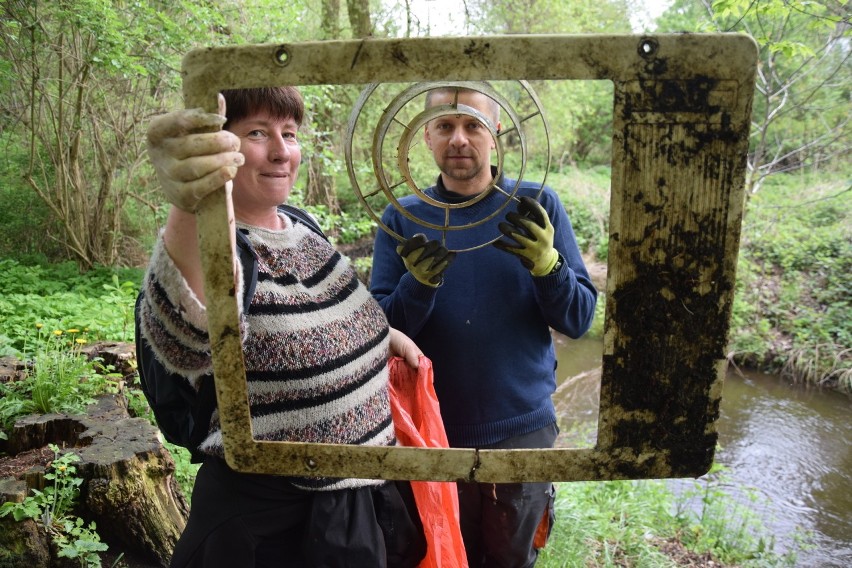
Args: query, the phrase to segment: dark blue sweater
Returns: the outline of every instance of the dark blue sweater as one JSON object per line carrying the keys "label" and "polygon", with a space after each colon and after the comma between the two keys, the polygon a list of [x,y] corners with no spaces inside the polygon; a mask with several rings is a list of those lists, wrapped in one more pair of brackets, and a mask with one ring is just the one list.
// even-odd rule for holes
{"label": "dark blue sweater", "polygon": [[[588,330],[594,314],[597,294],[582,260],[568,216],[554,191],[546,187],[539,198],[555,229],[554,245],[565,262],[556,274],[535,278],[515,256],[490,246],[460,253],[444,274],[444,284],[436,289],[422,284],[409,274],[395,249],[399,243],[383,230],[376,237],[370,290],[385,311],[391,325],[411,336],[433,363],[435,387],[451,447],[480,447],[542,428],[557,419],[551,397],[556,387],[555,374],[556,359],[549,328],[576,339]],[[494,189],[485,198],[470,206],[449,209],[449,223],[443,218],[447,210],[427,203],[414,194],[400,198],[400,204],[417,219],[442,227],[479,223],[473,228],[447,231],[447,247],[452,250],[465,250],[501,237],[497,225],[516,204]],[[382,217],[383,224],[405,239],[423,232],[429,239],[441,239],[441,231],[411,221],[389,205]],[[438,185],[425,191],[426,196],[446,204],[466,200],[444,189],[439,176]],[[516,196],[539,194],[540,184],[520,183]],[[514,191],[516,182],[505,178],[498,183],[508,194]]]}

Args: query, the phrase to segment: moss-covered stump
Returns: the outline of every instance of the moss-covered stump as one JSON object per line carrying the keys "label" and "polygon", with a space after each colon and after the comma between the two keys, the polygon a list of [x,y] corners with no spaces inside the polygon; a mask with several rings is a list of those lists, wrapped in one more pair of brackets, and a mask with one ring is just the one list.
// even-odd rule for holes
{"label": "moss-covered stump", "polygon": [[52,564],[51,554],[46,536],[35,521],[27,519],[17,523],[11,516],[0,518],[0,568],[17,568],[21,567],[34,568],[50,568]]}
{"label": "moss-covered stump", "polygon": [[[4,450],[12,456],[32,449],[54,444],[73,452],[81,458],[76,464],[77,475],[84,480],[75,513],[87,522],[95,521],[102,540],[111,546],[148,558],[160,565],[167,566],[173,549],[185,525],[189,509],[174,477],[175,467],[173,459],[158,439],[158,430],[143,418],[130,418],[121,395],[103,397],[87,409],[87,415],[35,415],[18,420]],[[31,488],[36,483],[30,467],[29,475],[21,471],[15,478],[26,479]],[[20,500],[9,490],[0,500]],[[9,489],[21,486],[7,479],[4,486]],[[3,543],[8,550],[18,549],[8,543]]]}

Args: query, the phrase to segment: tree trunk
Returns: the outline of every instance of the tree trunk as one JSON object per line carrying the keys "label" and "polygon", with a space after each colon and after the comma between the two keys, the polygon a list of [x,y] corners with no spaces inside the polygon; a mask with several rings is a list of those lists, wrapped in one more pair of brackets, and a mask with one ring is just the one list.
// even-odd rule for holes
{"label": "tree trunk", "polygon": [[365,38],[372,36],[372,28],[369,7],[369,0],[347,0],[347,7],[353,38]]}
{"label": "tree trunk", "polygon": [[[309,205],[326,205],[331,214],[339,213],[339,203],[337,198],[334,174],[325,166],[329,156],[337,156],[341,154],[334,144],[335,135],[342,127],[338,113],[333,106],[333,101],[326,98],[318,101],[314,107],[312,120],[313,124],[313,150],[309,155],[304,156],[308,177],[306,186],[305,203]],[[372,27],[368,0],[347,0],[347,11],[353,38],[365,38],[372,35]],[[321,28],[323,39],[339,39],[341,35],[339,22],[340,14],[340,0],[323,0]],[[334,97],[334,90],[329,90],[325,97]]]}
{"label": "tree trunk", "polygon": [[[334,214],[339,213],[340,209],[333,176],[325,172],[325,164],[323,158],[318,155],[313,155],[308,158],[306,163],[308,176],[307,191],[305,197],[305,203],[309,205],[326,205],[330,213]],[[328,145],[333,147],[333,143],[329,141],[326,137],[318,137],[316,142],[318,146],[323,145]]]}
{"label": "tree trunk", "polygon": [[[84,480],[74,513],[87,522],[96,521],[98,534],[109,545],[138,555],[164,567],[168,566],[172,551],[186,523],[189,507],[174,477],[175,465],[171,456],[158,440],[158,430],[143,418],[130,418],[122,394],[104,396],[88,408],[85,415],[50,414],[29,416],[17,422],[9,439],[0,449],[12,456],[53,443],[76,454],[82,459],[75,464],[78,476]],[[3,479],[1,500],[20,501],[39,479],[32,473],[40,468],[36,466],[12,479]],[[23,546],[2,542],[7,551],[21,550],[31,560],[30,545]],[[34,539],[33,531],[24,527],[19,530],[21,538]],[[19,478],[29,478],[30,482],[21,482]]]}
{"label": "tree trunk", "polygon": [[322,0],[322,7],[321,30],[323,39],[338,39],[340,35],[339,19],[340,17],[340,0]]}

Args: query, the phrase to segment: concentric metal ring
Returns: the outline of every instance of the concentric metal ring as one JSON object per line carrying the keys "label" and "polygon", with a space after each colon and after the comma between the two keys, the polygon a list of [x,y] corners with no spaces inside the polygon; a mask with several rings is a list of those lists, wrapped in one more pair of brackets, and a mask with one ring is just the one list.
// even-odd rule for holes
{"label": "concentric metal ring", "polygon": [[[381,211],[375,211],[367,199],[380,194],[406,218],[423,227],[440,231],[445,239],[448,231],[462,231],[485,223],[501,213],[515,197],[525,171],[528,157],[527,136],[522,126],[527,120],[537,117],[541,120],[546,146],[545,169],[539,192],[543,190],[551,158],[548,126],[538,97],[526,81],[518,81],[534,104],[535,111],[522,119],[507,99],[486,83],[440,81],[411,84],[396,95],[384,109],[373,132],[371,150],[371,163],[377,186],[369,192],[364,193],[357,178],[353,158],[353,143],[359,118],[381,84],[370,84],[363,90],[350,115],[344,147],[346,165],[353,188],[370,215],[384,231],[399,241],[406,240],[381,221]],[[464,115],[473,117],[485,126],[494,140],[497,156],[498,179],[503,172],[505,154],[502,139],[511,132],[516,132],[520,143],[521,165],[511,192],[494,185],[472,199],[459,203],[448,203],[431,198],[414,180],[409,167],[409,153],[416,136],[429,121],[444,115]],[[439,88],[463,88],[479,92],[493,99],[507,115],[512,124],[511,128],[499,132],[491,120],[478,110],[458,102],[432,107],[419,112],[407,123],[397,118],[401,111],[415,98],[431,90]],[[502,205],[485,216],[472,222],[458,225],[450,225],[450,210],[470,207],[490,194],[493,188],[507,197]],[[393,191],[404,184],[422,200],[432,206],[443,210],[444,224],[435,224],[413,216],[400,203]],[[396,148],[396,163],[400,178],[390,179],[383,162],[385,138],[393,125],[400,125],[404,129]],[[487,246],[502,237],[498,232],[488,241],[466,249],[455,249],[456,253]]]}

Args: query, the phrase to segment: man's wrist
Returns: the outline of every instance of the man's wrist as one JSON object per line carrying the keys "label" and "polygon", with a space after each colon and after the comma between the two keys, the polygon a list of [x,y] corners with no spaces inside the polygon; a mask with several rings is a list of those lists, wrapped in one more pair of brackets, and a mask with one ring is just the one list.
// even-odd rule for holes
{"label": "man's wrist", "polygon": [[548,275],[552,275],[558,273],[561,269],[564,262],[564,261],[561,255],[560,255],[557,250],[557,259],[555,263]]}
{"label": "man's wrist", "polygon": [[555,248],[551,250],[551,254],[547,263],[539,270],[535,269],[531,270],[531,274],[536,277],[540,277],[550,275],[556,272],[561,268],[562,258]]}
{"label": "man's wrist", "polygon": [[434,275],[430,277],[426,275],[421,275],[411,271],[409,271],[412,276],[420,283],[424,285],[432,288],[436,288],[440,287],[443,283],[443,275],[440,275],[438,282],[432,282]]}

